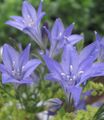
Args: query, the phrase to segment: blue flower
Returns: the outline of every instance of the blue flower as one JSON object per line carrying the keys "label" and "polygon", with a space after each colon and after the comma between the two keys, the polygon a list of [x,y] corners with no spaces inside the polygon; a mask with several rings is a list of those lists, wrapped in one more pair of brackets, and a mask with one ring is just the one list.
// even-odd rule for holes
{"label": "blue flower", "polygon": [[61,20],[61,19],[58,18],[58,20],[57,18],[52,28],[51,32],[48,32],[50,31],[46,28],[45,28],[48,34],[49,39],[50,41],[50,45],[49,56],[51,56],[51,57],[57,54],[58,52],[59,54],[60,49],[64,47],[63,46],[66,44],[70,44],[73,45],[80,41],[81,40],[83,40],[83,36],[81,35],[79,35],[75,34],[71,35],[72,33],[73,27],[74,29],[74,24],[72,24],[65,29],[63,24]]}
{"label": "blue flower", "polygon": [[81,84],[86,82],[89,78],[99,76],[104,76],[104,63],[99,63],[95,62],[97,58],[98,50],[99,49],[95,49],[96,45],[96,43],[95,42],[85,47],[79,54],[77,51],[74,47],[70,45],[66,45],[63,52],[61,63],[59,63],[46,55],[43,57],[50,72],[50,73],[46,75],[45,79],[48,80],[55,81],[59,83],[63,89],[67,97],[67,101],[69,98],[71,93],[71,95],[74,101],[74,105],[77,106],[80,100],[80,96],[82,92],[82,87],[80,86]]}
{"label": "blue flower", "polygon": [[30,44],[20,53],[18,52],[13,48],[9,45],[7,44],[6,43],[3,47],[2,60],[3,58],[3,64],[0,64],[0,70],[2,73],[2,82],[3,84],[8,83],[16,83],[20,84],[31,83],[34,81],[32,75],[33,71],[37,68],[40,63],[41,63],[40,60],[36,59],[33,59],[29,60],[30,48]]}
{"label": "blue flower", "polygon": [[45,12],[42,12],[42,1],[40,4],[37,13],[36,11],[31,4],[26,1],[24,1],[22,7],[22,16],[11,16],[12,20],[7,21],[6,24],[7,24],[20,30],[29,35],[41,48],[44,48],[44,44],[42,40],[41,30],[40,28],[40,24],[41,20],[45,14]]}

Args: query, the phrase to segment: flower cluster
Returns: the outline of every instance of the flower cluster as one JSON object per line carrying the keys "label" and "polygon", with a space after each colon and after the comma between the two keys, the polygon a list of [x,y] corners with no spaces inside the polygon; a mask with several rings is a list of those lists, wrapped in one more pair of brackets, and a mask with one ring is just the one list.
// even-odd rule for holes
{"label": "flower cluster", "polygon": [[[42,11],[42,1],[39,6],[38,11],[35,10],[31,4],[26,1],[24,1],[22,7],[22,16],[11,16],[11,20],[10,20],[5,23],[20,30],[27,34],[29,37],[33,39],[43,52],[42,57],[50,73],[46,73],[45,77],[44,78],[45,80],[49,80],[53,82],[57,82],[62,88],[63,89],[66,96],[66,100],[68,105],[71,100],[71,103],[74,103],[74,107],[77,109],[86,107],[85,106],[85,95],[89,95],[87,93],[83,93],[83,89],[86,84],[88,79],[94,77],[100,76],[104,76],[104,38],[100,36],[97,32],[95,32],[96,40],[92,43],[84,48],[79,52],[76,47],[75,44],[76,44],[82,40],[84,40],[84,35],[72,34],[72,31],[74,27],[74,23],[73,23],[66,28],[64,28],[64,26],[60,18],[57,18],[51,30],[46,27],[48,26],[44,25],[42,27],[40,23],[42,19],[45,14],[46,13]],[[21,84],[26,84],[31,83],[34,81],[34,77],[31,76],[34,74],[34,70],[41,64],[42,64],[42,61],[38,59],[33,59],[33,58],[29,60],[30,50],[30,43],[22,52],[18,52],[8,44],[5,44],[3,47],[2,58],[3,64],[0,64],[0,70],[2,73],[2,83],[7,83],[9,82]],[[58,98],[56,98],[49,101],[56,105],[51,106],[52,111],[54,108],[54,110],[59,109],[62,103]],[[61,63],[57,60],[55,60],[55,56],[57,56],[61,54]],[[48,40],[48,45],[46,45],[43,35],[46,35]]]}
{"label": "flower cluster", "polygon": [[13,48],[10,45],[6,44],[3,47],[3,51],[2,55],[3,63],[5,64],[0,64],[0,70],[2,73],[2,83],[7,83],[9,82],[21,84],[32,83],[34,80],[31,74],[33,73],[33,72],[38,66],[41,62],[41,61],[37,59],[33,59],[29,60],[30,48],[30,44],[26,47],[24,51],[20,53],[18,52]]}

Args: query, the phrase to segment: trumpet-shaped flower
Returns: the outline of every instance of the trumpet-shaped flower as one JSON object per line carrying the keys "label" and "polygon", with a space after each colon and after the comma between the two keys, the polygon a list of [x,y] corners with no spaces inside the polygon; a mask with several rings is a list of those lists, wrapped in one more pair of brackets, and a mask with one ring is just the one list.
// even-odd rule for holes
{"label": "trumpet-shaped flower", "polygon": [[61,20],[61,19],[58,18],[58,20],[57,18],[52,28],[51,32],[50,33],[48,29],[46,29],[46,30],[48,34],[50,42],[50,47],[49,56],[51,56],[51,57],[58,53],[60,49],[65,45],[63,44],[69,44],[73,45],[80,41],[81,40],[83,40],[83,36],[81,35],[79,35],[75,34],[71,35],[72,33],[73,27],[74,29],[74,24],[72,24],[68,27],[65,29],[63,24]]}
{"label": "trumpet-shaped flower", "polygon": [[80,100],[80,96],[82,92],[82,87],[80,86],[81,84],[86,82],[89,78],[97,76],[104,76],[104,63],[95,63],[96,58],[97,60],[98,49],[95,49],[96,45],[96,43],[95,42],[85,47],[79,54],[73,46],[69,45],[65,46],[62,57],[61,63],[59,63],[46,55],[45,54],[44,59],[48,68],[50,72],[50,73],[46,75],[45,79],[48,80],[55,81],[59,83],[63,89],[67,97],[68,100],[70,95],[70,93],[74,101],[74,105],[77,106]]}
{"label": "trumpet-shaped flower", "polygon": [[31,76],[33,72],[38,66],[41,63],[40,60],[36,59],[33,59],[29,60],[30,48],[30,44],[20,53],[18,52],[13,48],[9,45],[7,44],[6,43],[3,47],[2,60],[3,58],[3,64],[0,64],[0,70],[2,73],[2,83],[12,83],[10,82],[14,83],[23,84],[28,83],[26,84],[31,83],[34,81],[32,76]]}
{"label": "trumpet-shaped flower", "polygon": [[6,24],[7,24],[20,30],[29,35],[40,47],[44,48],[44,45],[42,39],[41,30],[39,25],[40,25],[41,20],[45,14],[45,12],[42,12],[42,2],[41,2],[37,12],[36,11],[31,4],[26,1],[24,1],[22,7],[22,16],[11,16],[12,20],[7,21]]}

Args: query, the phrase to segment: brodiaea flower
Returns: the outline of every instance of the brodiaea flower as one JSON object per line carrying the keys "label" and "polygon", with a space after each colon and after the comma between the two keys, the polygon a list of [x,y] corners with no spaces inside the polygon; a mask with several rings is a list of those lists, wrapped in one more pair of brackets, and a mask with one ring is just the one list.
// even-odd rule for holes
{"label": "brodiaea flower", "polygon": [[94,63],[95,59],[96,60],[98,52],[98,49],[95,49],[96,45],[97,44],[93,43],[85,47],[79,54],[73,46],[69,45],[67,45],[64,49],[63,56],[62,54],[62,59],[61,63],[59,63],[56,61],[50,58],[46,55],[45,54],[44,59],[48,68],[50,72],[51,73],[47,74],[45,79],[55,81],[59,83],[63,89],[67,97],[68,100],[69,98],[71,93],[71,95],[74,101],[74,105],[77,106],[80,100],[80,96],[82,92],[82,87],[80,86],[81,84],[86,82],[90,77],[100,76],[104,76],[104,63]]}
{"label": "brodiaea flower", "polygon": [[80,41],[81,40],[83,40],[83,35],[73,34],[72,33],[73,27],[74,29],[74,24],[72,24],[65,29],[63,24],[60,18],[56,19],[56,20],[52,28],[51,32],[48,32],[50,31],[46,28],[45,28],[48,34],[50,42],[50,45],[49,56],[51,56],[51,57],[58,53],[62,47],[66,44],[70,44],[73,45]]}
{"label": "brodiaea flower", "polygon": [[3,51],[2,55],[3,63],[5,64],[0,64],[0,70],[2,73],[2,83],[10,83],[10,82],[14,83],[23,84],[28,83],[32,83],[33,81],[31,74],[33,73],[33,72],[38,66],[41,63],[40,60],[36,59],[33,59],[29,60],[30,46],[30,44],[25,48],[23,52],[20,53],[18,52],[13,48],[10,45],[6,44],[3,46]]}
{"label": "brodiaea flower", "polygon": [[44,45],[42,39],[41,30],[39,25],[40,25],[41,20],[45,14],[45,12],[42,12],[42,2],[41,2],[37,12],[36,11],[31,4],[26,1],[23,2],[22,11],[22,17],[20,16],[11,16],[12,20],[7,21],[6,24],[7,24],[20,30],[24,32],[30,36],[41,48],[44,48]]}

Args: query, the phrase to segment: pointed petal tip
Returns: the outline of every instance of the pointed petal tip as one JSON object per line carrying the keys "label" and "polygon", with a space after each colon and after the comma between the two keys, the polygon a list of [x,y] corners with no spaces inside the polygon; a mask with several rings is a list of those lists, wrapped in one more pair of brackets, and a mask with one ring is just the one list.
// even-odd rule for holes
{"label": "pointed petal tip", "polygon": [[3,48],[6,47],[8,47],[8,44],[6,42],[3,46]]}
{"label": "pointed petal tip", "polygon": [[6,47],[10,48],[8,47],[14,48],[12,46],[6,43],[3,45],[3,48]]}
{"label": "pointed petal tip", "polygon": [[60,20],[62,19],[58,17],[57,19],[56,17],[56,20]]}
{"label": "pointed petal tip", "polygon": [[28,4],[28,1],[27,0],[23,0],[23,4]]}
{"label": "pointed petal tip", "polygon": [[61,18],[56,18],[55,22],[57,23],[61,22]]}
{"label": "pointed petal tip", "polygon": [[29,43],[28,46],[31,47],[31,43]]}
{"label": "pointed petal tip", "polygon": [[4,24],[8,24],[8,21],[7,21],[5,22],[4,23]]}
{"label": "pointed petal tip", "polygon": [[11,20],[7,20],[9,21],[3,22],[5,23],[3,24],[10,25]]}

